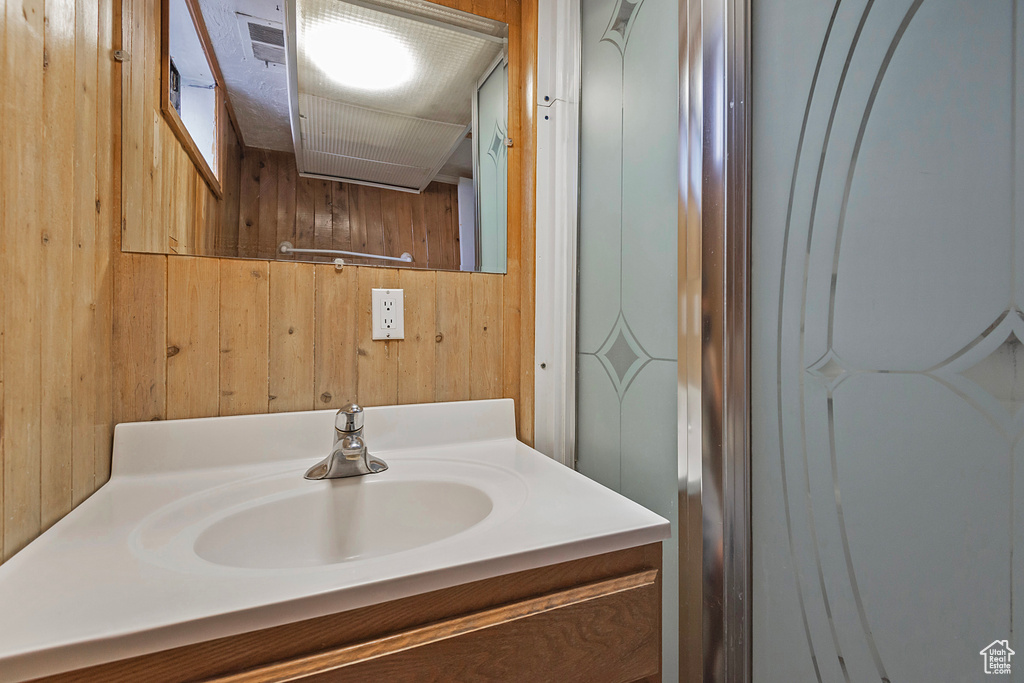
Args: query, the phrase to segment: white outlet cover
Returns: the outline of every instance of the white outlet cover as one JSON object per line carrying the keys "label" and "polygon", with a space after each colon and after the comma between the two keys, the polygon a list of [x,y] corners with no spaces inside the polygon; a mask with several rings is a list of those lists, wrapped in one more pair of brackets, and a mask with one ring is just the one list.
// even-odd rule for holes
{"label": "white outlet cover", "polygon": [[372,340],[389,340],[404,339],[404,289],[378,289],[371,289],[372,321]]}

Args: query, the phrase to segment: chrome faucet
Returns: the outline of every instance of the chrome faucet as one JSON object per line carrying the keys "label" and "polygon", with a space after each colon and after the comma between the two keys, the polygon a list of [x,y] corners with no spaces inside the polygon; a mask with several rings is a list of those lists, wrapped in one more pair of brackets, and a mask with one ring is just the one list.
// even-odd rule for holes
{"label": "chrome faucet", "polygon": [[385,462],[369,455],[363,436],[363,409],[355,404],[350,404],[338,410],[335,420],[335,437],[332,452],[326,458],[309,469],[305,474],[305,479],[314,480],[353,477],[382,472],[389,468]]}

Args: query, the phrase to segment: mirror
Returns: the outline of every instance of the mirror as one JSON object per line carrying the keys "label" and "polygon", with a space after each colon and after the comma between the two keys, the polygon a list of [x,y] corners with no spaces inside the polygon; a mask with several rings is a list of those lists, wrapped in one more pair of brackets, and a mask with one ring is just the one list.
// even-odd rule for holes
{"label": "mirror", "polygon": [[[179,140],[191,157],[213,193],[187,229],[143,221],[125,223],[122,244],[126,251],[287,260],[350,264],[506,273],[508,170],[508,26],[502,22],[420,0],[162,0],[164,11],[168,119],[176,115],[200,159],[176,130]],[[206,72],[193,66],[204,62],[180,46],[210,46]]]}

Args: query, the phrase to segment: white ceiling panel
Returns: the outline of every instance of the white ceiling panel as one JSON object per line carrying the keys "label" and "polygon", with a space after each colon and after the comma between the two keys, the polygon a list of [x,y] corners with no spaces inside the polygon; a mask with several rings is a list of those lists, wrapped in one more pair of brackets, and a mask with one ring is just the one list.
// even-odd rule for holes
{"label": "white ceiling panel", "polygon": [[401,188],[416,189],[424,186],[430,182],[433,174],[431,169],[390,164],[317,152],[310,152],[303,155],[307,173],[332,177],[340,179],[351,179]]}
{"label": "white ceiling panel", "polygon": [[299,99],[304,118],[300,120],[305,150],[433,169],[441,158],[450,154],[453,148],[464,136],[467,130],[467,125],[439,122],[372,110],[308,95],[301,95]]}
{"label": "white ceiling panel", "polygon": [[[323,169],[345,169],[337,176],[421,190],[431,181],[464,136],[472,120],[472,101],[480,78],[506,50],[506,25],[416,0],[376,0],[376,7],[362,0],[296,0],[297,104],[302,148],[300,172],[335,175]],[[411,75],[388,88],[356,87],[340,83],[330,69],[335,65],[308,48],[307,37],[335,30],[340,39],[353,26],[380,34],[411,56]],[[417,179],[414,184],[384,181],[383,177]],[[359,69],[358,58],[340,66]],[[358,167],[374,176],[363,178],[354,172]]]}

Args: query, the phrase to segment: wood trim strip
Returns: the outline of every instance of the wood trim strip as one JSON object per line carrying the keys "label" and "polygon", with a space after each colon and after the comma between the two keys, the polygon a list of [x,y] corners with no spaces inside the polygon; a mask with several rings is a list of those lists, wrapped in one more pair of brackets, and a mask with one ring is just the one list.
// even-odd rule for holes
{"label": "wood trim strip", "polygon": [[656,585],[659,571],[652,569],[557,592],[429,625],[366,642],[284,662],[238,674],[209,679],[210,683],[274,683],[294,680],[312,673],[324,673],[393,653],[408,650],[543,613],[565,608],[620,593]]}

